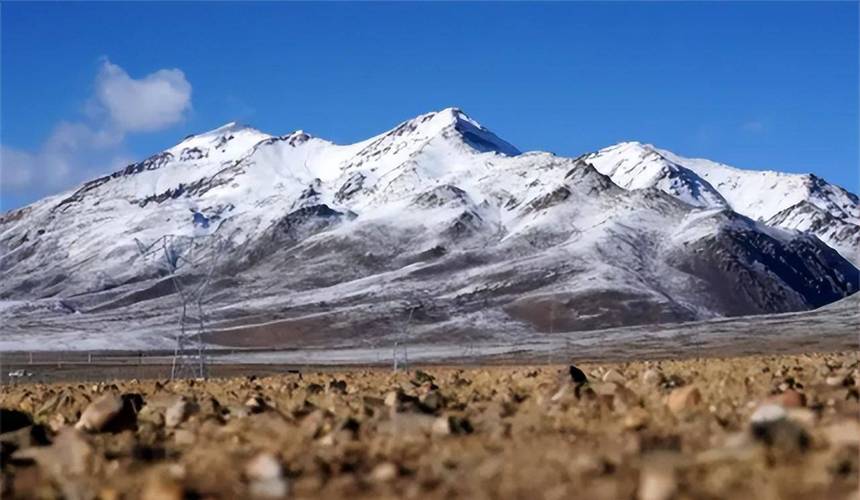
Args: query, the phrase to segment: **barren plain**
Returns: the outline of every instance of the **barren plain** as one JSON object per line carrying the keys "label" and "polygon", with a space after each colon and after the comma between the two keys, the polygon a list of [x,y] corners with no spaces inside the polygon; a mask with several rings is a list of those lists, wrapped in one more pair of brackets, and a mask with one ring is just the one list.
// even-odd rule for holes
{"label": "barren plain", "polygon": [[566,365],[460,367],[428,366],[393,372],[388,368],[306,370],[260,377],[249,375],[203,380],[131,380],[5,385],[0,393],[3,498],[142,499],[217,498],[562,498],[667,500],[671,498],[856,499],[858,488],[858,443],[860,436],[858,389],[860,370],[857,352],[811,354]]}

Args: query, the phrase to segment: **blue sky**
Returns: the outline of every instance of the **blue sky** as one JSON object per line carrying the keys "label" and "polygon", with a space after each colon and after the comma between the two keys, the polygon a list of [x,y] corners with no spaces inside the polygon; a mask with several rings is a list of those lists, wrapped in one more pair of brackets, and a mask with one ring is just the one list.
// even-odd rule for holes
{"label": "blue sky", "polygon": [[683,155],[704,157],[742,167],[816,173],[858,192],[858,3],[397,3],[241,3],[3,3],[2,7],[2,71],[0,144],[3,148],[0,209],[14,208],[175,144],[183,137],[236,119],[277,135],[300,128],[337,142],[353,142],[383,131],[416,114],[455,105],[522,150],[539,149],[573,156],[624,140],[649,142]]}

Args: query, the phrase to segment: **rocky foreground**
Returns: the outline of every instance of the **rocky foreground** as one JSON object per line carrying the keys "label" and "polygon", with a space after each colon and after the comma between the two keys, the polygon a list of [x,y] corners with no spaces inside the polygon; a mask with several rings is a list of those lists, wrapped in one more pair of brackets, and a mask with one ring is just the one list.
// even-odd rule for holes
{"label": "rocky foreground", "polygon": [[118,381],[114,383],[35,384],[3,387],[0,393],[0,452],[3,498],[142,499],[216,498],[564,498],[665,500],[670,498],[857,499],[860,433],[859,366],[857,353],[845,353],[569,366],[446,368],[393,372],[380,369],[191,381]]}

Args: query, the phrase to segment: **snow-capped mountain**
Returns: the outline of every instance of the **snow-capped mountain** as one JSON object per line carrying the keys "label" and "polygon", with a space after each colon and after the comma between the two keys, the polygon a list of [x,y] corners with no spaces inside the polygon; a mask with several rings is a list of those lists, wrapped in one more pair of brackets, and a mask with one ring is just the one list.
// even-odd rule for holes
{"label": "snow-capped mountain", "polygon": [[697,207],[728,208],[753,219],[762,221],[771,226],[813,233],[856,265],[860,264],[860,200],[856,195],[813,174],[793,174],[771,171],[744,170],[708,160],[685,158],[671,152],[636,142],[626,142],[609,147],[582,157],[620,186],[629,189],[654,187]]}
{"label": "snow-capped mountain", "polygon": [[[842,226],[857,219],[857,196],[823,182],[802,197],[793,176],[773,174],[796,199],[773,201],[744,198],[745,182],[759,174],[721,167],[719,176],[702,160],[689,160],[630,142],[573,159],[542,152],[521,152],[457,109],[451,108],[413,118],[384,133],[353,145],[338,145],[301,131],[277,137],[234,123],[186,139],[175,146],[117,172],[0,217],[0,314],[7,348],[22,339],[49,338],[65,348],[106,344],[114,339],[122,346],[167,346],[177,313],[175,291],[159,266],[141,256],[140,250],[166,234],[194,238],[193,248],[215,267],[206,312],[213,330],[206,338],[219,345],[273,346],[332,341],[355,342],[399,333],[409,321],[411,334],[426,339],[514,338],[538,331],[548,332],[808,309],[829,303],[858,290],[858,269],[804,228],[842,243]],[[208,271],[189,266],[180,272],[188,283],[200,283]]]}

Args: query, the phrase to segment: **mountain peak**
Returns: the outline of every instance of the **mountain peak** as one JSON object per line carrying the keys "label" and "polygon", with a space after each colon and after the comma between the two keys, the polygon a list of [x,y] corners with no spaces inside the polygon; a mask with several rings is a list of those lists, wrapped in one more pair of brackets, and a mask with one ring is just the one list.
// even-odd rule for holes
{"label": "mountain peak", "polygon": [[450,117],[456,119],[461,116],[469,120],[469,117],[463,112],[461,108],[451,106],[440,110],[427,113],[433,115],[438,115]]}
{"label": "mountain peak", "polygon": [[202,136],[214,137],[247,131],[261,133],[260,131],[250,125],[235,121],[230,121],[214,129],[198,134],[193,135],[192,137],[204,137]]}
{"label": "mountain peak", "polygon": [[236,121],[230,121],[218,127],[204,132],[187,135],[181,143],[187,142],[191,140],[209,139],[232,135],[238,133],[249,132],[263,135],[263,133],[252,126]]}
{"label": "mountain peak", "polygon": [[629,153],[634,152],[640,156],[645,156],[651,154],[658,155],[662,157],[661,150],[653,145],[654,144],[640,142],[635,140],[623,141],[603,149],[600,151],[612,151]]}
{"label": "mountain peak", "polygon": [[454,107],[450,107],[440,110],[422,114],[401,123],[394,128],[371,139],[367,143],[372,150],[391,148],[393,143],[399,144],[395,149],[402,150],[402,144],[409,143],[420,147],[434,140],[446,141],[451,144],[458,143],[480,153],[492,152],[506,156],[516,156],[521,153],[516,147],[500,138],[488,129],[464,113],[461,109]]}
{"label": "mountain peak", "polygon": [[483,126],[473,119],[460,108],[456,107],[448,107],[438,111],[431,113],[453,124],[460,122],[466,122],[483,129]]}
{"label": "mountain peak", "polygon": [[212,150],[217,150],[223,153],[236,154],[248,149],[258,142],[272,137],[252,127],[235,121],[231,121],[217,128],[198,134],[193,134],[186,137],[178,144],[167,151],[181,156],[183,151],[193,150],[197,151]]}
{"label": "mountain peak", "polygon": [[469,123],[477,127],[482,128],[482,126],[463,112],[460,108],[454,107],[448,107],[443,109],[422,114],[415,117],[402,123],[398,128],[405,127],[427,129],[427,132],[441,130],[447,127],[453,126],[462,121]]}
{"label": "mountain peak", "polygon": [[429,113],[416,118],[422,121],[430,121],[440,127],[440,132],[452,130],[459,136],[462,141],[472,148],[480,152],[494,152],[509,156],[516,156],[521,153],[515,146],[502,139],[465,113],[462,109],[455,107],[449,107],[436,112]]}

